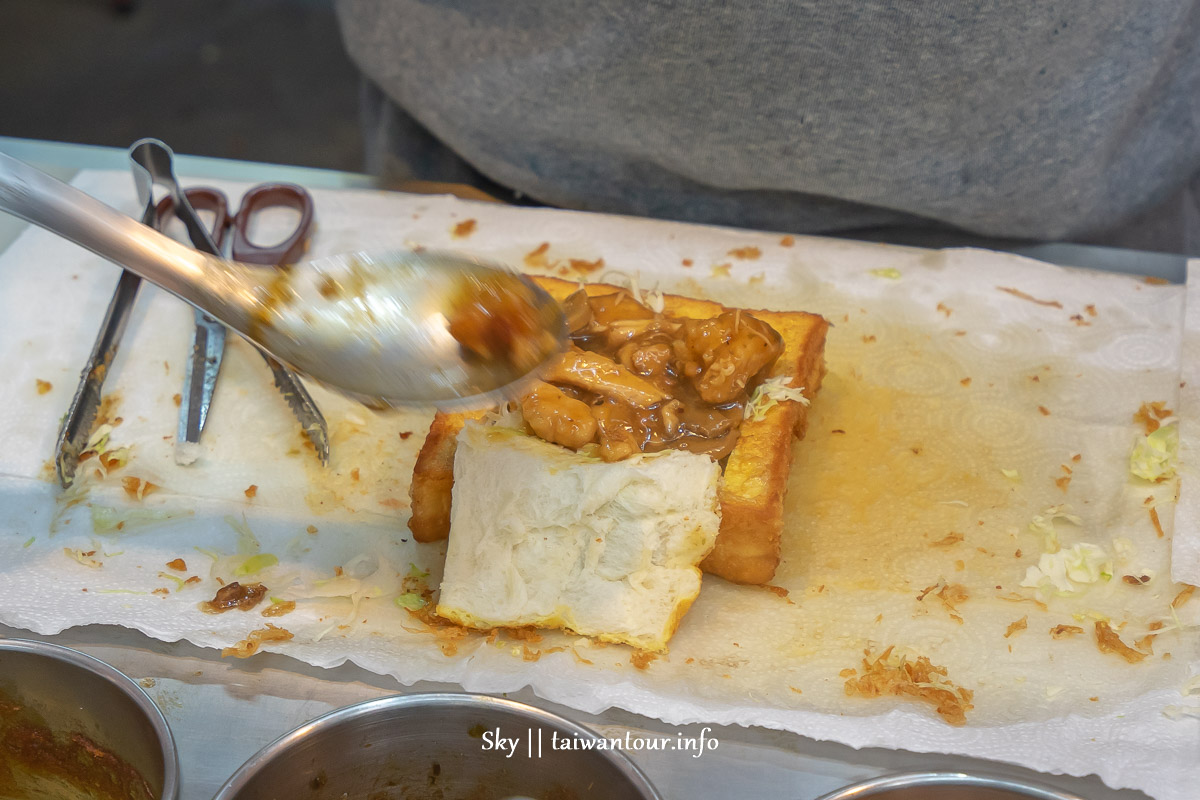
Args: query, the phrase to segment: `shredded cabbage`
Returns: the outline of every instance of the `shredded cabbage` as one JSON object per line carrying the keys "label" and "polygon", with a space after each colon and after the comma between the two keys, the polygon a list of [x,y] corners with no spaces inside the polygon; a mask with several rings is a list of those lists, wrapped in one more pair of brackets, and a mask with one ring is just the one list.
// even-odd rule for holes
{"label": "shredded cabbage", "polygon": [[260,543],[254,535],[247,522],[243,513],[241,521],[231,515],[225,515],[224,520],[238,535],[238,552],[245,554],[256,553],[260,548]]}
{"label": "shredded cabbage", "polygon": [[807,407],[810,403],[803,393],[803,387],[795,388],[788,385],[791,378],[787,376],[779,376],[764,381],[757,387],[746,407],[744,413],[744,420],[757,421],[764,419],[767,412],[781,401],[796,401]]}
{"label": "shredded cabbage", "polygon": [[[616,278],[624,279],[628,284],[630,292],[635,300],[642,303],[656,313],[663,313],[665,306],[665,297],[656,284],[653,290],[642,291],[639,284],[639,272],[628,273],[621,270],[608,270],[600,275],[600,282],[612,282]],[[581,288],[586,285],[583,281],[579,281]]]}
{"label": "shredded cabbage", "polygon": [[901,271],[895,268],[880,268],[870,270],[869,273],[875,276],[892,280],[897,280],[901,278]]}
{"label": "shredded cabbage", "polygon": [[1043,538],[1043,550],[1048,553],[1055,553],[1059,551],[1060,546],[1055,522],[1060,521],[1067,522],[1080,527],[1084,523],[1080,517],[1069,512],[1067,505],[1055,505],[1047,508],[1039,515],[1035,515],[1028,527],[1030,531],[1039,535]]}
{"label": "shredded cabbage", "polygon": [[410,562],[410,568],[408,573],[408,577],[414,579],[419,579],[428,577],[430,573],[422,570],[414,563]]}
{"label": "shredded cabbage", "polygon": [[1130,471],[1134,476],[1148,481],[1159,482],[1169,479],[1176,474],[1178,457],[1179,439],[1177,420],[1171,419],[1162,422],[1157,430],[1140,438],[1136,441],[1130,456]]}
{"label": "shredded cabbage", "polygon": [[1003,468],[999,471],[1009,480],[1015,482],[1019,482],[1021,479],[1019,472],[1017,470],[1003,469]]}
{"label": "shredded cabbage", "polygon": [[113,425],[105,423],[97,427],[89,437],[85,446],[84,451],[92,450],[100,454],[106,452],[109,437],[113,430]]}
{"label": "shredded cabbage", "polygon": [[1125,537],[1115,537],[1112,541],[1113,549],[1116,557],[1119,562],[1128,562],[1135,556],[1136,550],[1132,541]]}
{"label": "shredded cabbage", "polygon": [[1200,706],[1168,705],[1162,709],[1163,715],[1172,720],[1178,720],[1187,717],[1196,718],[1200,719]]}
{"label": "shredded cabbage", "polygon": [[[347,616],[336,624],[350,623],[358,617],[360,604],[365,600],[377,599],[395,594],[401,590],[403,579],[400,574],[385,558],[367,552],[351,559],[343,566],[341,575],[322,580],[317,580],[307,584],[294,579],[291,584],[278,589],[277,597],[289,600],[319,598],[344,598],[350,600],[351,608]],[[331,628],[319,634],[323,637]]]}
{"label": "shredded cabbage", "polygon": [[485,424],[503,428],[511,428],[519,431],[524,429],[524,418],[518,403],[507,402],[501,404],[485,413],[482,420]]}
{"label": "shredded cabbage", "polygon": [[1037,589],[1042,592],[1064,596],[1077,595],[1087,590],[1089,586],[1102,580],[1106,581],[1112,578],[1112,560],[1100,546],[1088,543],[1079,543],[1069,549],[1041,555],[1038,565],[1029,567],[1020,586]]}
{"label": "shredded cabbage", "polygon": [[177,576],[161,571],[157,573],[158,577],[172,581],[176,584],[176,591],[180,590],[185,586],[185,581]]}
{"label": "shredded cabbage", "polygon": [[397,606],[411,610],[418,610],[422,608],[426,605],[426,600],[420,595],[412,592],[408,592],[395,597],[395,603]]}
{"label": "shredded cabbage", "polygon": [[665,296],[656,283],[654,289],[643,292],[643,298],[644,304],[657,314],[662,314],[665,309]]}
{"label": "shredded cabbage", "polygon": [[158,510],[151,508],[117,508],[93,504],[90,509],[91,519],[94,532],[99,535],[110,535],[127,533],[135,529],[192,515],[194,511],[185,509],[169,510]]}
{"label": "shredded cabbage", "polygon": [[106,457],[103,459],[113,468],[119,468],[125,466],[128,462],[130,454],[130,448],[126,446],[98,453],[98,455]]}
{"label": "shredded cabbage", "polygon": [[69,548],[63,547],[63,553],[82,565],[93,569],[102,567],[102,563],[87,554],[95,551],[84,551],[80,548]]}
{"label": "shredded cabbage", "polygon": [[258,553],[247,558],[239,565],[234,570],[234,575],[239,577],[249,576],[280,562],[275,555],[268,553]]}

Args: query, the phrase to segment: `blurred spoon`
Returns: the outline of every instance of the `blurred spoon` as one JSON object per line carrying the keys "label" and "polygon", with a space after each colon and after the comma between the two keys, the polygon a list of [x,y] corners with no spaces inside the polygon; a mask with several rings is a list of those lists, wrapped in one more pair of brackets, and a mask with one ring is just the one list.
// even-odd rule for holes
{"label": "blurred spoon", "polygon": [[499,267],[452,254],[406,251],[338,256],[294,265],[287,272],[225,261],[184,246],[26,164],[0,153],[0,209],[44,228],[126,268],[198,308],[303,373],[373,407],[434,406],[445,408],[487,405],[514,394],[566,345],[564,314],[557,304],[528,278]]}

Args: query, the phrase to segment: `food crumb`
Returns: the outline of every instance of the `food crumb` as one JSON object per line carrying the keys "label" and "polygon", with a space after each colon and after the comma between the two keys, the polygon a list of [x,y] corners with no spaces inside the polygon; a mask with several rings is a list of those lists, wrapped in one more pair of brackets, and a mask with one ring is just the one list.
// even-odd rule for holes
{"label": "food crumb", "polygon": [[414,434],[410,431],[402,431],[398,433],[400,440],[406,440]]}
{"label": "food crumb", "polygon": [[247,658],[257,652],[261,644],[265,642],[278,642],[291,640],[295,636],[289,631],[267,623],[265,628],[252,631],[246,638],[231,647],[222,649],[221,653],[222,657],[232,656],[238,658]]}
{"label": "food crumb", "polygon": [[681,263],[683,267],[688,268],[692,267],[694,263],[692,259],[688,258],[684,258],[686,259],[682,259]]}
{"label": "food crumb", "polygon": [[49,393],[53,387],[51,382],[39,379],[35,379],[36,385],[36,390],[39,395],[43,395]]}
{"label": "food crumb", "polygon": [[549,242],[544,242],[538,247],[524,256],[524,262],[527,266],[536,268],[548,266],[546,254],[550,246]]}
{"label": "food crumb", "polygon": [[1004,638],[1009,638],[1018,632],[1027,629],[1028,625],[1027,624],[1028,616],[1026,615],[1020,619],[1009,624],[1004,635]]}
{"label": "food crumb", "polygon": [[730,277],[732,264],[730,263],[724,263],[722,264],[714,265],[711,270],[712,277]]}
{"label": "food crumb", "polygon": [[166,567],[173,570],[183,572],[187,571],[187,566],[185,560],[182,558],[176,558],[166,563]]}
{"label": "food crumb", "polygon": [[306,528],[306,532],[311,535],[318,533],[318,528],[314,525],[309,524]]}
{"label": "food crumb", "polygon": [[1147,655],[1130,647],[1124,643],[1116,632],[1111,629],[1107,622],[1097,621],[1095,625],[1095,636],[1097,647],[1102,653],[1113,653],[1120,656],[1130,663],[1136,663],[1142,661]]}
{"label": "food crumb", "polygon": [[1044,406],[1039,405],[1038,408],[1039,412],[1044,416],[1050,416],[1051,414],[1050,410]]}
{"label": "food crumb", "polygon": [[960,380],[960,384],[964,387],[969,387],[972,381],[971,377],[967,377]]}
{"label": "food crumb", "polygon": [[205,613],[214,614],[220,613],[233,609],[247,611],[254,607],[266,596],[267,588],[261,583],[242,585],[236,581],[228,584],[223,584],[217,591],[212,601],[201,602],[200,607]]}
{"label": "food crumb", "polygon": [[1050,629],[1050,636],[1055,639],[1060,639],[1083,633],[1083,628],[1077,626],[1060,624]]}
{"label": "food crumb", "polygon": [[659,657],[657,653],[641,650],[639,650],[632,653],[630,657],[630,663],[639,670],[646,670],[651,663]]}
{"label": "food crumb", "polygon": [[469,236],[475,231],[477,224],[476,219],[467,219],[455,225],[452,231],[453,238],[465,238]]}
{"label": "food crumb", "polygon": [[948,319],[952,314],[954,310],[946,306],[943,303],[939,302],[936,307],[936,310],[944,314]]}
{"label": "food crumb", "polygon": [[795,245],[795,240],[793,236],[789,235],[782,237],[779,243],[781,247],[791,247]]}
{"label": "food crumb", "polygon": [[599,258],[593,261],[589,261],[582,259],[568,259],[568,265],[571,270],[581,275],[585,275],[597,272],[605,266],[604,258]]}
{"label": "food crumb", "polygon": [[146,495],[156,491],[159,487],[152,483],[143,479],[133,476],[127,476],[122,479],[122,485],[125,492],[131,499],[142,500]]}
{"label": "food crumb", "polygon": [[1154,401],[1152,402],[1144,402],[1133,416],[1133,421],[1141,425],[1147,435],[1153,433],[1159,429],[1162,420],[1174,416],[1174,412],[1166,406],[1165,401]]}
{"label": "food crumb", "polygon": [[296,606],[296,602],[291,600],[280,600],[272,603],[262,610],[261,616],[266,617],[277,617],[285,615],[295,610]]}
{"label": "food crumb", "polygon": [[359,468],[355,467],[350,472],[350,476],[353,481],[360,481],[360,473]]}
{"label": "food crumb", "polygon": [[1058,300],[1047,300],[1039,299],[1022,291],[1012,287],[1006,287],[996,286],[999,291],[1005,292],[1019,298],[1040,305],[1060,309],[1064,308]]}
{"label": "food crumb", "polygon": [[175,393],[172,398],[173,402],[176,407],[180,407],[182,402],[182,395],[179,393]]}
{"label": "food crumb", "polygon": [[254,483],[244,490],[244,493],[247,498],[252,498],[256,497],[257,492],[258,488]]}
{"label": "food crumb", "polygon": [[747,260],[754,260],[761,257],[761,251],[758,247],[752,246],[747,246],[740,248],[736,248],[729,251],[728,255],[738,259]]}
{"label": "food crumb", "polygon": [[947,668],[932,664],[928,657],[920,656],[911,662],[907,657],[894,654],[894,646],[890,646],[872,661],[869,649],[862,660],[863,676],[847,679],[844,687],[845,695],[852,697],[858,696],[870,698],[885,696],[909,697],[934,705],[937,713],[950,725],[961,726],[966,723],[966,712],[972,708],[973,691],[953,685],[949,680]]}
{"label": "food crumb", "polygon": [[1158,538],[1163,538],[1165,535],[1159,516],[1155,507],[1149,507],[1149,516]]}

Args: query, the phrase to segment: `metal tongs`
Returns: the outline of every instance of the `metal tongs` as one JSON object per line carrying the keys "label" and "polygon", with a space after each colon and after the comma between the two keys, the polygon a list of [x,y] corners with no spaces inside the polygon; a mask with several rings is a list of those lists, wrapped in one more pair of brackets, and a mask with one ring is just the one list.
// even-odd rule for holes
{"label": "metal tongs", "polygon": [[[141,168],[139,182],[149,179],[170,192],[158,208],[158,219],[162,224],[171,213],[183,222],[195,249],[217,256],[222,256],[220,245],[229,226],[233,227],[233,256],[235,260],[272,266],[293,263],[303,254],[312,225],[312,200],[300,187],[278,184],[256,186],[246,193],[235,218],[230,218],[225,196],[213,189],[181,190],[173,170],[173,152],[157,139],[143,139],[133,145],[130,152],[132,160]],[[196,309],[194,334],[181,402],[176,454],[177,463],[188,465],[195,460],[196,449],[210,409],[223,356],[225,336],[225,326]],[[323,464],[327,464],[329,451],[327,425],[314,401],[293,371],[256,346],[272,372],[275,385],[291,409]],[[281,247],[259,247],[250,243],[247,233],[251,217],[266,204],[288,205],[301,212],[299,225]],[[207,229],[192,206],[191,197],[199,197],[214,214],[213,230]]]}
{"label": "metal tongs", "polygon": [[402,248],[376,253],[358,252],[301,261],[285,269],[256,266],[213,256],[183,245],[23,162],[0,153],[0,210],[50,231],[131,271],[213,317],[291,367],[351,399],[377,409],[437,407],[446,410],[481,408],[518,395],[566,349],[567,333],[562,308],[546,290],[511,268],[455,253]]}
{"label": "metal tongs", "polygon": [[[130,148],[131,166],[143,212],[141,222],[159,228],[172,212],[186,227],[193,245],[199,250],[220,256],[219,242],[228,223],[225,198],[213,189],[182,191],[174,177],[171,150],[158,139],[142,139]],[[114,358],[142,279],[127,270],[123,270],[80,382],[59,432],[55,461],[59,481],[64,488],[71,484],[100,406],[102,383]],[[197,444],[208,414],[224,348],[225,327],[196,310],[196,329],[182,396],[176,460],[183,465],[195,460],[187,444]],[[311,396],[290,369],[257,347],[271,368],[275,384],[297,418],[323,464],[328,462],[329,447],[326,423]],[[215,238],[201,221],[189,199],[189,194],[215,212]],[[156,209],[152,192],[155,182],[166,187],[170,193]],[[311,224],[311,207],[294,238],[306,237]],[[275,248],[262,248],[282,258],[298,256],[304,249],[292,247],[284,253],[274,253]],[[245,240],[246,219],[239,220],[237,239]],[[251,204],[244,200],[242,209],[252,212]]]}

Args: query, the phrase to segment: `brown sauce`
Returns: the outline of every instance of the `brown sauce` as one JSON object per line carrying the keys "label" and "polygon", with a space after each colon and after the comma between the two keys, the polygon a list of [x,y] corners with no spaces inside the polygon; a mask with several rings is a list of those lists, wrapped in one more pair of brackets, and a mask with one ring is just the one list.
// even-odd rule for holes
{"label": "brown sauce", "polygon": [[517,278],[504,275],[486,280],[465,280],[448,320],[448,331],[468,355],[487,361],[499,361],[510,365],[520,373],[528,372],[540,363],[546,344],[546,332],[542,330],[542,321],[532,290]]}
{"label": "brown sauce", "polygon": [[234,609],[245,611],[250,610],[260,603],[267,593],[267,587],[260,583],[244,585],[237,582],[232,582],[219,588],[216,593],[213,600],[200,603],[201,610],[207,613],[215,614]]}
{"label": "brown sauce", "polygon": [[[710,455],[718,461],[727,457],[735,445],[748,401],[784,349],[782,339],[772,327],[743,311],[730,311],[708,320],[673,318],[657,313],[625,291],[590,297],[578,291],[564,302],[573,348],[543,378],[567,397],[585,404],[595,424],[600,456],[610,462],[637,453],[674,449]],[[579,450],[579,440],[546,434],[552,430],[587,430],[581,411],[565,412],[562,403],[523,404],[527,421],[538,435]],[[545,425],[539,414],[553,414],[554,426]],[[574,426],[563,418],[569,413],[575,414]]]}
{"label": "brown sauce", "polygon": [[0,691],[0,800],[152,800],[156,795],[138,770],[117,755],[78,731],[54,731],[21,703]]}

